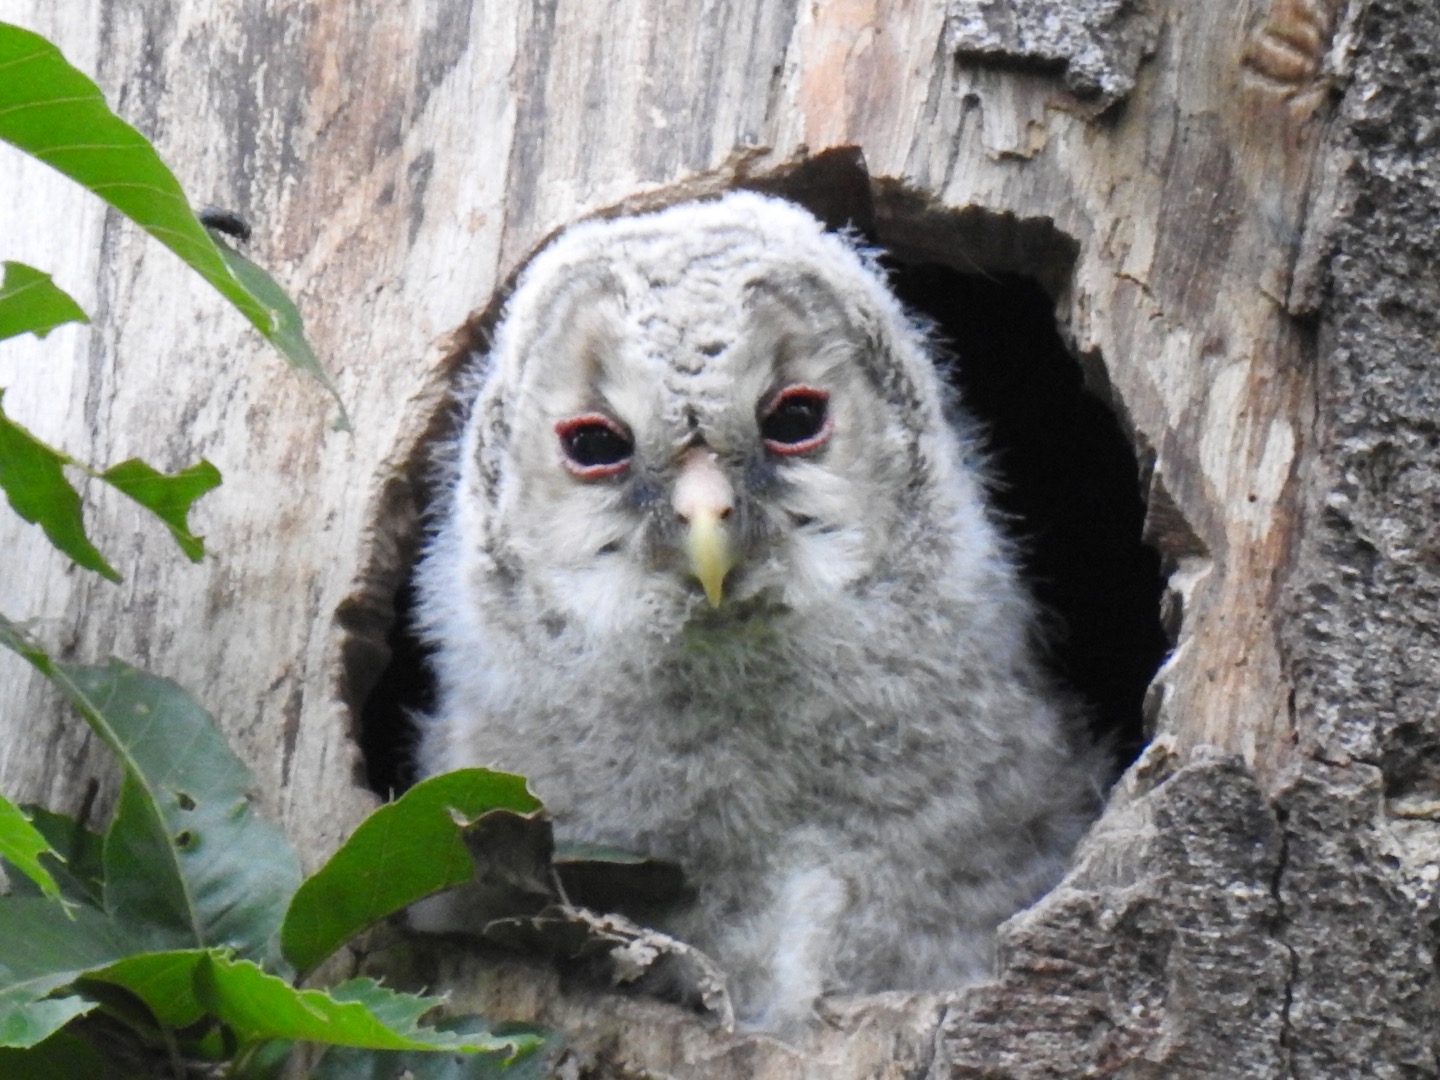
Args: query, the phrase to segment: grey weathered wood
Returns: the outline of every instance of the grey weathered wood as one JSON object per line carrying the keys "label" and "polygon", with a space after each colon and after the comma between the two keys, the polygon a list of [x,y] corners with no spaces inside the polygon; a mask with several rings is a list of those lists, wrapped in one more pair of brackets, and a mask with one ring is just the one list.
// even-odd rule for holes
{"label": "grey weathered wood", "polygon": [[[1054,291],[1061,329],[1134,438],[1148,481],[1151,538],[1167,556],[1179,644],[1151,694],[1156,744],[1123,782],[1064,885],[1004,930],[1006,963],[994,983],[940,999],[844,1007],[808,1051],[706,1030],[663,1005],[612,999],[514,963],[489,975],[441,957],[460,999],[543,1016],[575,1035],[574,1054],[606,1075],[1074,1077],[1435,1077],[1437,852],[1440,848],[1440,436],[1440,185],[1439,14],[1424,0],[990,3],[613,0],[593,4],[460,0],[366,6],[6,0],[0,15],[51,35],[159,145],[196,199],[237,209],[256,225],[251,252],[294,291],[356,421],[353,436],[331,434],[326,396],[296,379],[167,254],[40,170],[0,155],[0,253],[48,268],[96,314],[96,326],[0,349],[7,409],[53,442],[98,461],[138,454],[169,468],[207,454],[227,477],[197,515],[215,556],[197,568],[176,559],[159,527],[96,492],[93,532],[128,577],[119,588],[70,570],[25,525],[0,514],[0,608],[78,658],[117,654],[178,679],[213,707],[311,865],[322,859],[373,800],[355,784],[354,707],[382,662],[391,595],[413,547],[416,470],[452,365],[496,291],[546,235],[583,214],[754,182],[871,218],[880,239],[903,255],[1033,274]],[[0,657],[0,788],[73,807],[86,778],[108,768],[49,692],[11,658]]]}

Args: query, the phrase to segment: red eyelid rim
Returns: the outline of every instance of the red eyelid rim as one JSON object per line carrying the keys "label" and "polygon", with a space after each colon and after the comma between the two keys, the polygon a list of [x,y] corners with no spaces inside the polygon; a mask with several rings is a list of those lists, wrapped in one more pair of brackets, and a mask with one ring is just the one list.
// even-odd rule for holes
{"label": "red eyelid rim", "polygon": [[564,442],[569,435],[581,428],[594,425],[602,426],[630,442],[630,433],[615,420],[603,413],[593,412],[579,415],[558,421],[553,428],[560,440],[563,463],[571,474],[582,479],[600,479],[618,475],[629,468],[630,456],[618,462],[600,465],[584,466],[573,461],[564,450]]}
{"label": "red eyelid rim", "polygon": [[[806,453],[823,444],[830,437],[834,421],[827,411],[824,423],[819,431],[808,439],[793,443],[785,443],[767,439],[762,442],[768,450],[781,455],[790,456]],[[769,416],[788,399],[796,397],[809,397],[828,403],[829,395],[828,391],[804,384],[795,384],[786,387],[776,393],[762,413],[762,419]]]}

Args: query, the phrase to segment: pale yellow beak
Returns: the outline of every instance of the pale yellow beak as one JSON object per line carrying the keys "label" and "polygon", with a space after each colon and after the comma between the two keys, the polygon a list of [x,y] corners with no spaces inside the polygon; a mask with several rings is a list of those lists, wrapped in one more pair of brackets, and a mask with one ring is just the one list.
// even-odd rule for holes
{"label": "pale yellow beak", "polygon": [[700,581],[711,607],[718,607],[722,601],[724,579],[736,562],[728,519],[734,506],[734,493],[713,452],[697,447],[687,452],[681,462],[680,472],[674,489],[673,504],[678,517],[687,526],[684,541],[691,573]]}

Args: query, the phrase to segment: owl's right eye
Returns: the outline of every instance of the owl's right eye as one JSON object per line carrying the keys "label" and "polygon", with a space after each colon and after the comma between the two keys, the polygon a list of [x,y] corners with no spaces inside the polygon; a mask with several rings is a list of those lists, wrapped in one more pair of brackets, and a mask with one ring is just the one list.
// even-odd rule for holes
{"label": "owl's right eye", "polygon": [[595,479],[618,475],[628,467],[634,449],[633,438],[617,422],[602,414],[590,413],[560,421],[555,427],[565,459],[566,468],[581,479]]}

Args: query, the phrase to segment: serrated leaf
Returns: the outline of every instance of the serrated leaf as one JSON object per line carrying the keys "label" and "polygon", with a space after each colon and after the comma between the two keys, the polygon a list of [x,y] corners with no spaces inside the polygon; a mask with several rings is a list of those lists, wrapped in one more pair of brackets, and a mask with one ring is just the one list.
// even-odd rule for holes
{"label": "serrated leaf", "polygon": [[338,1002],[358,1002],[363,1004],[379,1019],[394,1030],[409,1030],[419,1026],[422,1017],[442,1004],[442,999],[396,992],[385,987],[376,980],[368,977],[356,977],[328,989],[329,997]]}
{"label": "serrated leaf", "polygon": [[67,910],[45,898],[5,896],[0,901],[0,1009],[0,1046],[35,1046],[72,1019],[92,1010],[95,1003],[78,995],[49,997],[91,970],[104,966],[136,950],[136,939],[103,914],[87,907]]}
{"label": "serrated leaf", "polygon": [[56,899],[60,898],[60,888],[52,874],[39,860],[42,855],[56,856],[54,850],[41,832],[31,824],[29,817],[4,797],[0,795],[0,858],[31,881],[48,897]]}
{"label": "serrated leaf", "polygon": [[192,1024],[203,1016],[213,1017],[228,1027],[243,1046],[274,1040],[303,1041],[379,1049],[429,1049],[515,1052],[533,1044],[533,1038],[523,1035],[498,1038],[487,1032],[452,1034],[421,1025],[418,1019],[441,1003],[436,999],[392,991],[368,979],[351,980],[329,991],[299,990],[250,961],[230,957],[213,950],[190,950],[131,957],[91,974],[92,978],[124,987],[145,1001],[161,1022],[176,1028]]}
{"label": "serrated leaf", "polygon": [[[498,1054],[453,1054],[442,1052],[378,1051],[336,1047],[328,1051],[311,1074],[310,1080],[542,1080],[553,1075],[553,1053],[562,1043],[555,1033],[531,1025],[503,1024],[489,1030],[498,1037],[519,1034],[527,1035],[539,1041],[537,1047],[517,1059]],[[477,1017],[460,1017],[436,1024],[442,1030],[458,1033],[486,1031],[485,1021]]]}
{"label": "serrated leaf", "polygon": [[168,527],[183,552],[195,562],[203,556],[203,541],[189,532],[187,516],[195,500],[221,483],[219,471],[205,459],[174,474],[163,474],[138,459],[130,459],[99,473],[41,441],[6,416],[3,410],[4,389],[0,389],[0,483],[13,509],[27,521],[40,525],[55,547],[80,565],[116,582],[122,579],[87,538],[84,527],[80,496],[62,470],[68,464],[106,482],[156,516]]}
{"label": "serrated leaf", "polygon": [[89,323],[87,315],[67,293],[54,284],[50,275],[20,262],[4,261],[4,280],[0,285],[0,341],[29,332],[42,339],[54,328],[67,323]]}
{"label": "serrated leaf", "polygon": [[399,799],[374,811],[319,871],[299,887],[287,912],[281,934],[283,953],[299,971],[310,971],[353,935],[419,899],[470,880],[474,872],[472,860],[463,838],[466,825],[497,809],[529,814],[542,808],[520,777],[483,769],[465,769],[432,777],[414,786]]}
{"label": "serrated leaf", "polygon": [[511,1055],[524,1050],[535,1042],[528,1031],[496,1037],[482,1027],[470,1026],[460,1033],[422,1026],[419,1019],[439,1006],[439,999],[394,992],[369,979],[354,979],[328,991],[297,989],[253,964],[214,950],[185,950],[132,956],[89,974],[86,986],[102,983],[122,987],[145,1003],[158,1021],[173,1031],[181,1031],[206,1019],[224,1025],[241,1045],[303,1040],[351,1047],[473,1052],[483,1050]]}
{"label": "serrated leaf", "polygon": [[230,946],[247,956],[269,956],[283,914],[299,881],[298,863],[280,830],[254,815],[252,775],[229,749],[211,717],[176,684],[114,661],[100,668],[56,662],[12,624],[0,616],[0,643],[23,656],[62,691],[96,734],[118,755],[125,772],[120,804],[105,839],[105,908],[117,919],[166,929],[172,944],[183,946]]}
{"label": "serrated leaf", "polygon": [[41,527],[54,546],[78,564],[115,582],[121,578],[90,541],[85,532],[79,494],[64,475],[62,466],[74,463],[68,456],[50,447],[10,420],[3,412],[4,391],[0,389],[0,483],[12,508],[25,520]]}
{"label": "serrated leaf", "polygon": [[188,513],[197,499],[220,485],[222,476],[214,465],[205,460],[173,474],[163,474],[139,459],[130,459],[100,472],[99,477],[148,510],[166,524],[182,550],[192,562],[200,562],[204,553],[203,539],[192,534],[188,522]]}
{"label": "serrated leaf", "polygon": [[[148,141],[137,130],[111,112],[95,83],[68,63],[53,44],[33,32],[0,21],[0,137],[91,190],[176,253],[238,309],[298,370],[312,372],[313,357],[307,344],[297,353],[298,323],[287,324],[287,315],[255,291],[256,277],[243,282],[189,206],[181,186]],[[279,291],[261,271],[255,270],[273,290]]]}
{"label": "serrated leaf", "polygon": [[382,1049],[434,1049],[515,1053],[534,1045],[534,1038],[523,1034],[498,1038],[487,1033],[457,1034],[419,1025],[417,1017],[439,1006],[440,1000],[396,992],[367,979],[353,980],[333,989],[329,994],[314,990],[297,991],[281,980],[244,961],[212,962],[197,973],[197,983],[212,1012],[226,1021],[243,1043],[279,1038]]}
{"label": "serrated leaf", "polygon": [[[73,819],[37,806],[27,805],[20,808],[30,819],[30,823],[42,836],[61,861],[49,871],[58,886],[61,899],[100,908],[102,901],[102,868],[101,861],[102,841],[99,835],[85,828]],[[11,896],[43,896],[41,889],[26,879],[11,879]]]}

